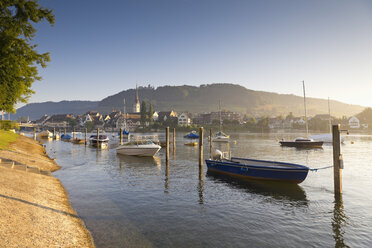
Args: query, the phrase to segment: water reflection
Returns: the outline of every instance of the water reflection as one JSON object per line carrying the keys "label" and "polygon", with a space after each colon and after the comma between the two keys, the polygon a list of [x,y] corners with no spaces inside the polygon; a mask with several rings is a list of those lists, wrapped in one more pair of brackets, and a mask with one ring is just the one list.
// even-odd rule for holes
{"label": "water reflection", "polygon": [[225,183],[232,186],[232,187],[246,190],[247,192],[264,196],[269,196],[278,201],[288,203],[292,205],[299,206],[308,206],[308,202],[305,191],[297,184],[290,184],[275,182],[266,181],[250,180],[243,179],[231,177],[227,175],[221,174],[216,172],[208,171],[206,176],[216,182],[220,182]]}
{"label": "water reflection", "polygon": [[197,189],[199,197],[199,204],[204,204],[204,181],[201,179],[199,179],[199,181]]}
{"label": "water reflection", "polygon": [[119,163],[121,166],[125,165],[128,167],[139,167],[137,166],[146,167],[154,167],[154,166],[158,168],[158,170],[161,170],[161,160],[160,158],[155,156],[153,157],[147,157],[129,156],[120,154],[116,154],[119,159]]}
{"label": "water reflection", "polygon": [[169,161],[167,160],[166,162],[165,175],[164,193],[169,193],[168,188],[169,190]]}
{"label": "water reflection", "polygon": [[338,197],[335,197],[333,214],[332,223],[333,235],[335,242],[335,248],[339,248],[350,247],[344,243],[344,235],[345,233],[344,228],[347,224],[347,217],[344,211],[342,196]]}

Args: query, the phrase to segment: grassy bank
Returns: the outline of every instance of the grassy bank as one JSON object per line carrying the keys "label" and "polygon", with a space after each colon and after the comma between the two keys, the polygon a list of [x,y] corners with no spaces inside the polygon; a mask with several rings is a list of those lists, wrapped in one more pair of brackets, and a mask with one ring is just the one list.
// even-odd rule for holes
{"label": "grassy bank", "polygon": [[16,141],[19,135],[9,131],[0,130],[0,150],[8,149],[10,143]]}

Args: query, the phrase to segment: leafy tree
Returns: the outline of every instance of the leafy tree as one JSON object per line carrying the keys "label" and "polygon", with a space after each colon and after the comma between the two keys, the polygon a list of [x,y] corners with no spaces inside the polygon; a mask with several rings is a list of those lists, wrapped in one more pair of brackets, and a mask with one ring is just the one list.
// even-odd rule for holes
{"label": "leafy tree", "polygon": [[140,114],[141,116],[141,122],[144,123],[145,123],[147,117],[146,102],[144,99],[141,104]]}
{"label": "leafy tree", "polygon": [[149,110],[148,114],[150,123],[152,123],[153,119],[153,113],[154,115],[153,106],[151,102],[150,102],[149,106]]}
{"label": "leafy tree", "polygon": [[87,132],[91,132],[92,131],[94,127],[94,123],[91,121],[87,121],[87,123],[86,121],[84,125],[85,127],[86,129],[87,127]]}
{"label": "leafy tree", "polygon": [[74,128],[77,124],[77,120],[74,118],[70,118],[69,122],[69,126],[72,128]]}
{"label": "leafy tree", "polygon": [[38,74],[37,66],[46,67],[46,62],[50,62],[49,53],[39,54],[36,49],[37,45],[31,43],[36,31],[32,24],[45,20],[52,25],[54,24],[54,16],[51,10],[44,8],[39,5],[37,0],[1,0],[0,3],[0,91],[0,108],[8,112],[15,112],[15,104],[19,102],[26,103],[30,95],[34,93],[31,88],[33,81],[42,79]]}

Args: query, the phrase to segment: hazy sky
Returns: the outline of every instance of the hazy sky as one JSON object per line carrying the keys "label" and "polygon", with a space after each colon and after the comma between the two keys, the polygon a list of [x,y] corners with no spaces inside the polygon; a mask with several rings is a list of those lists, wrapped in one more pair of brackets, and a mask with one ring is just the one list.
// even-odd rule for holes
{"label": "hazy sky", "polygon": [[243,0],[170,0],[166,1],[156,0],[141,1],[107,0],[43,0],[39,2],[44,6],[53,9],[57,20],[53,28],[45,24],[37,25],[38,31],[34,41],[39,44],[39,52],[51,51],[51,62],[47,68],[40,70],[44,80],[34,83],[35,94],[29,102],[72,100],[100,100],[107,96],[129,88],[134,88],[136,83],[140,85],[195,85],[215,83],[235,83],[256,90],[302,95],[301,81],[305,79],[307,96],[334,99],[349,103],[372,106],[372,1],[344,0],[287,0],[259,0],[255,1]]}

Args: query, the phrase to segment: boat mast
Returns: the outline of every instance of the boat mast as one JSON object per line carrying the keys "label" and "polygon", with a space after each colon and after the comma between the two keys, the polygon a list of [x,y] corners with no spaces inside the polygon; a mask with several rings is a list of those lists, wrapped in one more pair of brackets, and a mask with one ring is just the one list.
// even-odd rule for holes
{"label": "boat mast", "polygon": [[221,101],[219,98],[219,127],[220,131],[222,131],[221,126],[222,126],[221,113]]}
{"label": "boat mast", "polygon": [[332,126],[331,121],[330,106],[330,100],[328,96],[328,105],[329,119],[329,125],[330,133],[332,133]]}
{"label": "boat mast", "polygon": [[304,81],[302,81],[303,85],[304,102],[305,118],[306,132],[307,138],[308,136],[308,124],[307,119],[306,104],[306,99],[305,90],[305,86]]}
{"label": "boat mast", "polygon": [[125,131],[127,127],[126,123],[127,125],[126,120],[126,111],[125,98],[123,100],[123,105],[124,119],[124,129]]}

